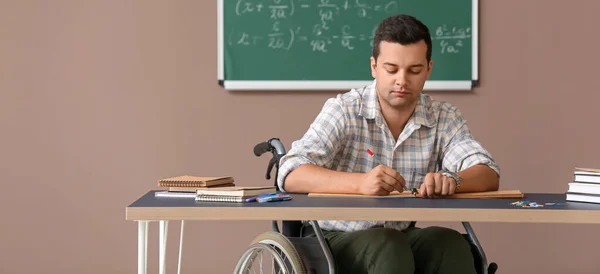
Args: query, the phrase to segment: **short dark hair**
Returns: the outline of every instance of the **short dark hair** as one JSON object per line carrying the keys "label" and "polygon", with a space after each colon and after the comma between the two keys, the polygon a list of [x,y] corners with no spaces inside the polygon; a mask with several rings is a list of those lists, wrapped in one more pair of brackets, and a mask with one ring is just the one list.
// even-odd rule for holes
{"label": "short dark hair", "polygon": [[376,30],[373,43],[373,57],[377,60],[380,50],[380,44],[382,41],[398,43],[402,45],[407,45],[419,42],[419,41],[424,40],[427,46],[427,52],[426,56],[428,63],[431,59],[432,49],[432,45],[430,33],[428,27],[420,21],[414,17],[408,15],[401,14],[393,16],[387,18],[382,21]]}

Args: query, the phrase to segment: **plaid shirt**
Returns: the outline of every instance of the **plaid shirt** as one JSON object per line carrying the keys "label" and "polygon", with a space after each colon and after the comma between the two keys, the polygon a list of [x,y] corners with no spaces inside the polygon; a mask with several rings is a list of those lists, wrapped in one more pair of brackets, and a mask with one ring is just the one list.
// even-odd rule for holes
{"label": "plaid shirt", "polygon": [[[292,147],[281,160],[277,182],[281,190],[285,191],[284,180],[291,171],[303,164],[308,163],[339,171],[350,172],[368,172],[377,165],[365,150],[369,148],[382,163],[397,170],[404,178],[409,188],[418,188],[423,181],[425,174],[443,169],[458,172],[478,164],[488,165],[499,174],[499,168],[489,153],[473,138],[459,109],[449,103],[434,101],[427,95],[422,93],[414,111],[396,142],[392,135],[380,111],[374,82],[370,85],[359,89],[355,89],[327,100],[322,110],[301,139],[292,143]],[[378,226],[394,228],[400,230],[407,228],[411,221],[354,221],[322,220],[318,222],[322,229],[340,231],[356,231]]]}

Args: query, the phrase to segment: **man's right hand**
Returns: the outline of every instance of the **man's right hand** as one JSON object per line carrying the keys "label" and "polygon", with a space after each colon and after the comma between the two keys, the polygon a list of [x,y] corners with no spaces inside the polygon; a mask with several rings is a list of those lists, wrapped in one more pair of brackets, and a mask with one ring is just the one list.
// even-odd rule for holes
{"label": "man's right hand", "polygon": [[364,174],[358,186],[358,190],[359,194],[384,196],[395,190],[401,193],[403,192],[403,188],[406,184],[404,178],[395,170],[389,167],[383,165],[379,165],[367,173]]}

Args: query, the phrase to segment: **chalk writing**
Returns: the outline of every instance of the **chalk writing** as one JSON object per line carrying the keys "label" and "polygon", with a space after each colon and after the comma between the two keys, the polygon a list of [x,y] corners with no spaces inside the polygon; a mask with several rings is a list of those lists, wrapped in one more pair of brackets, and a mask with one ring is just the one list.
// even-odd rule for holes
{"label": "chalk writing", "polygon": [[464,45],[464,40],[471,38],[471,28],[461,28],[454,26],[450,27],[446,25],[441,25],[436,28],[433,36],[431,40],[440,40],[439,45],[441,49],[441,54],[455,54],[460,52],[460,50]]}
{"label": "chalk writing", "polygon": [[[255,47],[264,47],[274,50],[288,51],[296,47],[304,48],[315,53],[328,53],[332,48],[354,51],[359,47],[373,46],[373,40],[377,25],[373,25],[369,34],[357,30],[363,29],[364,24],[376,24],[366,19],[383,18],[399,13],[402,9],[402,2],[398,0],[236,0],[235,11],[235,16],[240,17],[248,16],[269,24],[259,28],[241,25],[237,26],[233,29],[228,29],[228,44],[232,46]],[[471,34],[471,28],[448,25],[440,25],[432,29],[432,38],[435,43],[434,47],[440,54],[455,54],[460,53],[466,43],[470,42]],[[291,22],[290,18],[301,18],[303,28]]]}

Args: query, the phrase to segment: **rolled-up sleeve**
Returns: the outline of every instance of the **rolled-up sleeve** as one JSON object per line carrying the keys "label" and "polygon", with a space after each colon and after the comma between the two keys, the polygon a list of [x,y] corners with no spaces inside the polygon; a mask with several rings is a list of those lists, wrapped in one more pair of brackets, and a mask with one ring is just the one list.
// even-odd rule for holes
{"label": "rolled-up sleeve", "polygon": [[442,167],[448,170],[456,172],[461,171],[473,166],[480,164],[486,165],[495,171],[500,176],[500,168],[491,155],[472,135],[460,111],[456,108],[451,111],[446,120],[448,124],[445,131],[446,141],[443,152]]}
{"label": "rolled-up sleeve", "polygon": [[347,115],[344,110],[342,102],[339,98],[330,98],[325,103],[321,111],[315,119],[301,139],[293,142],[291,148],[281,159],[278,174],[277,183],[281,191],[285,191],[285,180],[288,174],[303,164],[312,164],[326,168],[330,168],[336,153],[340,146],[343,137]]}

